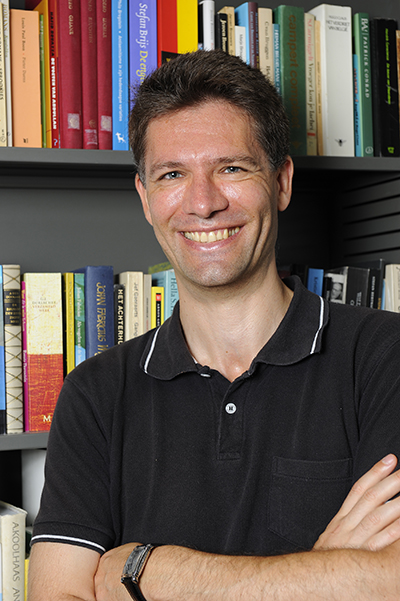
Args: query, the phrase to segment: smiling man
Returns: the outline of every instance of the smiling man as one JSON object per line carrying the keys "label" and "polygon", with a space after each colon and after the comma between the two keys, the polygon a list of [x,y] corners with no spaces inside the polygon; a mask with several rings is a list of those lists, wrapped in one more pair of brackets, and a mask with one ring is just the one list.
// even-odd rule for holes
{"label": "smiling man", "polygon": [[136,185],[147,218],[176,273],[180,299],[172,317],[162,327],[85,362],[67,377],[54,416],[48,451],[45,486],[40,513],[35,523],[29,580],[29,601],[146,599],[150,601],[232,601],[245,599],[285,601],[399,599],[400,519],[400,477],[395,469],[400,450],[400,378],[398,371],[400,316],[328,303],[305,289],[295,277],[284,282],[278,276],[275,260],[278,214],[290,203],[293,165],[288,153],[288,123],[278,94],[260,72],[219,50],[181,55],[148,77],[137,92],[130,120],[131,143],[137,168]]}

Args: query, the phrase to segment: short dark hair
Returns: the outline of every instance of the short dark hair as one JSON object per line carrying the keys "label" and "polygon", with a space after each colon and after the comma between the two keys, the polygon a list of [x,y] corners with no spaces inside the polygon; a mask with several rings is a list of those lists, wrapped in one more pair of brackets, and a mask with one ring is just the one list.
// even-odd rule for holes
{"label": "short dark hair", "polygon": [[163,65],[146,77],[142,83],[134,92],[129,124],[129,136],[135,164],[142,182],[144,183],[144,164],[147,128],[152,119],[211,100],[225,100],[246,113],[251,118],[256,138],[268,157],[273,170],[279,169],[284,164],[289,152],[289,122],[281,99],[275,88],[260,70],[245,64],[240,58],[228,54],[221,50],[200,51],[179,55]]}

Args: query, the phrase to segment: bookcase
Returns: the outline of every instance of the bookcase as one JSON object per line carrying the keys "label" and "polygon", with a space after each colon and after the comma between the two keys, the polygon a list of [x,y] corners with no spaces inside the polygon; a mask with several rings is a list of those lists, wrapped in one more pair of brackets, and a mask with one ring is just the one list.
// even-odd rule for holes
{"label": "bookcase", "polygon": [[[102,151],[0,148],[0,263],[20,263],[22,271],[68,271],[87,264],[112,264],[116,273],[130,269],[147,270],[148,266],[165,260],[151,229],[143,217],[139,199],[134,190],[134,172],[130,153],[121,151]],[[400,263],[400,158],[358,158],[296,157],[293,199],[287,211],[280,216],[278,259],[280,264],[302,263],[317,267],[325,267],[378,258]],[[21,505],[20,450],[46,448],[48,433],[28,434],[0,436],[0,499]],[[371,0],[353,0],[350,4],[355,12],[369,12],[370,16],[394,17],[400,21],[400,4],[395,0],[378,3]],[[292,4],[303,6],[307,11],[318,2],[293,0]],[[226,4],[239,5],[238,1],[216,0],[216,11]],[[276,7],[280,2],[260,0],[259,6]],[[12,1],[13,8],[23,8],[23,0]]]}

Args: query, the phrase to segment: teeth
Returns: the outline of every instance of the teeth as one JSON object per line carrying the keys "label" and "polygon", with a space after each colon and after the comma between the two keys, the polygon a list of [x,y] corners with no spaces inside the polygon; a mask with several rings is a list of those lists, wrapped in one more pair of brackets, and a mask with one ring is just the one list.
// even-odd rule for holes
{"label": "teeth", "polygon": [[240,228],[236,227],[237,228],[219,230],[208,232],[185,232],[184,236],[188,239],[196,242],[207,243],[218,241],[225,240],[229,237],[239,232]]}

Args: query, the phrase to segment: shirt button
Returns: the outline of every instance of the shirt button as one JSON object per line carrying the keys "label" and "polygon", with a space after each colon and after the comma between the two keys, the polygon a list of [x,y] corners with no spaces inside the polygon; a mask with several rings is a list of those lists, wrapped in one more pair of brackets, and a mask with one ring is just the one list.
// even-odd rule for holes
{"label": "shirt button", "polygon": [[228,403],[225,408],[226,412],[229,414],[234,414],[236,412],[237,408],[235,404],[233,403]]}

